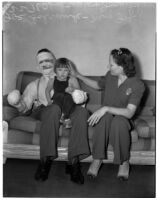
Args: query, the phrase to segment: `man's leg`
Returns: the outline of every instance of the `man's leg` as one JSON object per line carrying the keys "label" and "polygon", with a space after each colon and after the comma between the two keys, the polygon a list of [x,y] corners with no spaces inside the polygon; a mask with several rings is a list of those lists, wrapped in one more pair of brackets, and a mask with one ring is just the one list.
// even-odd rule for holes
{"label": "man's leg", "polygon": [[71,116],[72,123],[72,127],[69,139],[68,152],[69,165],[67,168],[67,172],[70,173],[71,177],[71,180],[79,184],[83,184],[84,182],[84,178],[81,172],[80,165],[80,160],[85,158],[90,155],[90,150],[88,140],[88,126],[87,121],[88,117],[88,113],[86,109],[80,106],[76,106],[76,107],[74,111]]}
{"label": "man's leg", "polygon": [[57,151],[58,137],[59,127],[60,123],[59,122],[61,114],[61,110],[59,106],[54,104],[51,105],[46,107],[41,111],[41,115],[40,117],[41,121],[40,136],[40,165],[39,165],[35,175],[36,180],[40,179],[45,180],[48,178],[48,174],[51,166],[51,161],[57,157]]}

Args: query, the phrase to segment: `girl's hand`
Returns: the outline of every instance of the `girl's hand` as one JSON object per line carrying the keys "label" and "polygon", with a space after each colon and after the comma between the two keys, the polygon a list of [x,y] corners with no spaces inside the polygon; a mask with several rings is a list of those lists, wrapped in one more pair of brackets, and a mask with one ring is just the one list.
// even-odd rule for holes
{"label": "girl's hand", "polygon": [[108,110],[108,107],[104,106],[106,107],[103,107],[96,111],[89,117],[88,121],[89,125],[92,125],[93,126],[98,123],[101,118],[105,115]]}
{"label": "girl's hand", "polygon": [[72,93],[74,90],[74,88],[70,86],[66,88],[65,91],[66,92],[70,94],[72,94]]}

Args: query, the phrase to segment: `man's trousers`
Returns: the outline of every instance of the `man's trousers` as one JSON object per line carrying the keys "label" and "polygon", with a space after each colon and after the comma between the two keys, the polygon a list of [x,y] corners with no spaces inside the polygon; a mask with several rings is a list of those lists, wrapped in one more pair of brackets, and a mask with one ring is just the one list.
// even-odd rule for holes
{"label": "man's trousers", "polygon": [[122,164],[124,161],[129,160],[130,154],[130,148],[131,138],[130,134],[131,126],[129,122],[129,120],[122,116],[118,116],[107,113],[101,118],[101,119],[97,125],[96,123],[95,129],[95,133],[93,136],[93,143],[92,154],[94,159],[107,159],[107,150],[109,142],[110,142],[113,147],[114,157],[114,163],[117,164]]}
{"label": "man's trousers", "polygon": [[[41,120],[40,135],[40,158],[42,158],[46,156],[52,156],[54,159],[58,157],[57,146],[58,145],[59,131],[61,112],[61,110],[59,106],[55,104],[52,104],[48,106],[47,107],[43,106],[38,107],[31,115],[33,117]],[[90,155],[90,150],[88,140],[88,126],[87,121],[88,117],[88,113],[86,109],[80,106],[76,106],[75,110],[74,111],[71,115],[70,117],[72,122],[72,127],[70,130],[68,149],[68,158],[69,160],[78,155],[80,160],[85,158]]]}

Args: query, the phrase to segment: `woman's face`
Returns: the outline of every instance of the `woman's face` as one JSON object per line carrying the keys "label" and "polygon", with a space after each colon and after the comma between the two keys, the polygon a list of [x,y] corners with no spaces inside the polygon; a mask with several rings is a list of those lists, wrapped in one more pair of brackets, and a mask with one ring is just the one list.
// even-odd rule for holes
{"label": "woman's face", "polygon": [[109,64],[111,75],[118,76],[122,74],[123,74],[123,68],[115,63],[115,60],[114,60],[112,55],[110,55],[109,60]]}
{"label": "woman's face", "polygon": [[69,74],[69,69],[68,68],[64,68],[58,67],[60,68],[56,68],[56,74],[58,79],[62,81],[65,81],[67,78]]}

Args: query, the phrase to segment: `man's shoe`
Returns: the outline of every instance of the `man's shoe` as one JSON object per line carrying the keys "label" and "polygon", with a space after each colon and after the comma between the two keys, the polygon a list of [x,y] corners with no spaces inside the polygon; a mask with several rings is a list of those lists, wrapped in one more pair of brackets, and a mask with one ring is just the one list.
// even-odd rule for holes
{"label": "man's shoe", "polygon": [[124,163],[123,161],[123,164],[119,166],[119,170],[117,176],[117,178],[124,181],[124,180],[128,180],[129,174],[129,161],[125,161]]}
{"label": "man's shoe", "polygon": [[98,174],[100,167],[102,163],[102,160],[98,159],[94,159],[91,164],[87,173],[88,176],[92,178],[96,178]]}
{"label": "man's shoe", "polygon": [[34,175],[35,180],[37,180],[37,181],[41,179],[42,172],[44,171],[44,162],[43,164],[40,160],[40,164],[39,164],[35,173],[35,177]]}
{"label": "man's shoe", "polygon": [[81,171],[80,164],[79,162],[71,165],[69,164],[66,165],[66,170],[65,170],[67,174],[70,174],[71,180],[72,181],[78,184],[84,184],[84,177]]}
{"label": "man's shoe", "polygon": [[66,174],[70,174],[72,170],[72,164],[69,164],[67,163],[65,168],[65,172]]}
{"label": "man's shoe", "polygon": [[44,181],[48,179],[48,175],[50,171],[51,167],[52,161],[53,160],[47,159],[44,165],[44,170],[42,170],[41,175],[41,180]]}

